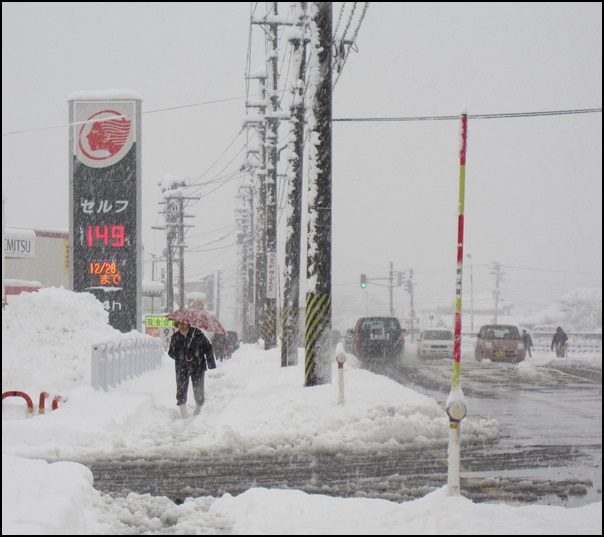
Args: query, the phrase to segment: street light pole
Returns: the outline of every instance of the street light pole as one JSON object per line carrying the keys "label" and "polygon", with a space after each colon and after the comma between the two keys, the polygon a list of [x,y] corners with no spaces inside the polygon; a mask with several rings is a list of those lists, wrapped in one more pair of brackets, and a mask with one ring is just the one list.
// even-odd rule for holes
{"label": "street light pole", "polygon": [[474,318],[473,320],[474,315],[473,298],[473,265],[472,258],[471,254],[466,254],[468,259],[470,259],[471,265],[470,279],[471,287],[471,332],[474,333],[474,323],[473,325]]}

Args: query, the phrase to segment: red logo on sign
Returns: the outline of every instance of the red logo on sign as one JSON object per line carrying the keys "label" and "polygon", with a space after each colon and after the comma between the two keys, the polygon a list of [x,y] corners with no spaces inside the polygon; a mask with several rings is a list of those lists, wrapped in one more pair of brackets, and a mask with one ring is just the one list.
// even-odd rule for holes
{"label": "red logo on sign", "polygon": [[100,161],[108,159],[119,153],[127,142],[130,132],[132,122],[126,118],[119,112],[112,110],[103,110],[91,116],[85,125],[80,129],[79,138],[79,145],[80,149],[85,156],[92,160]]}

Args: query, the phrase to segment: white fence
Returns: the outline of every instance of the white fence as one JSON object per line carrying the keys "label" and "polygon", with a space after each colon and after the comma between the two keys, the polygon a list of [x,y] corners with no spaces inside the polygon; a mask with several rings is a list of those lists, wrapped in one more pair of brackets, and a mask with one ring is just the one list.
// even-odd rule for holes
{"label": "white fence", "polygon": [[93,388],[107,390],[118,385],[123,381],[138,376],[143,373],[160,367],[165,350],[161,340],[154,338],[133,338],[119,341],[104,342],[92,345],[92,360],[91,383]]}
{"label": "white fence", "polygon": [[[580,332],[567,332],[569,338],[568,343],[568,356],[571,357],[574,355],[579,356],[587,354],[602,354],[602,333]],[[546,333],[536,332],[532,334],[534,346],[536,351],[550,351],[551,343],[553,337],[553,333]]]}

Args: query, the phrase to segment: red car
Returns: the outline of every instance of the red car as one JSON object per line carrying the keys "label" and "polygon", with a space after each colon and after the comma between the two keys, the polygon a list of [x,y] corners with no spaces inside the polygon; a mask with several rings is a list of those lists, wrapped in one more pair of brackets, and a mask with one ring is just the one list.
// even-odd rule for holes
{"label": "red car", "polygon": [[482,326],[478,334],[475,351],[475,359],[479,361],[485,358],[494,361],[502,361],[516,363],[524,361],[525,357],[525,350],[518,327],[513,325],[493,324]]}

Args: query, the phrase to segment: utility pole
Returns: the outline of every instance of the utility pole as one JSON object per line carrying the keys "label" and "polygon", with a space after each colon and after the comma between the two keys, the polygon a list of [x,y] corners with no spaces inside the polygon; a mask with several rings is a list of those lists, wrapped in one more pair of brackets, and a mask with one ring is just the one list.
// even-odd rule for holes
{"label": "utility pole", "polygon": [[[269,24],[269,31],[267,35],[267,48],[269,52],[269,66],[267,70],[269,91],[270,113],[266,115],[267,123],[267,162],[266,166],[267,174],[266,209],[266,239],[267,267],[270,259],[276,260],[277,250],[277,168],[278,154],[277,150],[279,122],[278,113],[280,104],[278,90],[278,23],[273,22]],[[276,283],[277,269],[274,275],[267,273],[267,288],[264,324],[265,329],[263,333],[266,351],[277,346],[277,287]],[[273,2],[273,12],[276,18],[278,14],[278,2]],[[275,261],[273,268],[278,269]]]}
{"label": "utility pole", "polygon": [[[255,79],[259,81],[261,97],[260,101],[246,102],[246,108],[258,108],[258,115],[246,119],[246,124],[255,128],[260,139],[257,151],[248,150],[247,159],[247,167],[251,172],[255,182],[253,190],[250,190],[251,204],[255,205],[251,214],[251,218],[256,224],[251,235],[253,243],[252,247],[254,258],[253,264],[254,268],[254,283],[251,287],[254,294],[253,301],[253,309],[248,318],[254,322],[254,329],[249,329],[249,336],[252,341],[256,340],[259,332],[259,325],[264,317],[265,297],[267,274],[266,226],[266,181],[267,177],[266,166],[266,123],[264,119],[266,112],[266,100],[267,96],[266,87],[267,73],[263,70],[253,75],[249,74],[247,79]],[[252,163],[250,158],[256,156],[256,162]]]}
{"label": "utility pole", "polygon": [[184,269],[184,250],[186,246],[184,238],[184,208],[183,199],[181,196],[178,200],[178,229],[177,233],[178,237],[179,263],[179,308],[185,308],[185,292]]}
{"label": "utility pole", "polygon": [[411,328],[411,341],[414,342],[415,340],[414,336],[415,328],[415,320],[414,297],[414,283],[413,276],[414,272],[413,269],[409,269],[409,278],[406,283],[407,289],[410,295],[410,306]]}
{"label": "utility pole", "polygon": [[389,281],[389,288],[390,310],[390,316],[393,317],[395,316],[393,297],[394,277],[393,262],[390,262]]}
{"label": "utility pole", "polygon": [[498,262],[493,262],[491,274],[495,275],[495,289],[493,293],[495,300],[495,309],[494,324],[497,324],[498,320],[498,316],[500,293],[500,281],[503,276],[501,268],[501,264]]}
{"label": "utility pole", "polygon": [[299,331],[299,312],[302,200],[303,172],[302,163],[303,159],[305,114],[304,97],[304,80],[306,68],[306,2],[300,2],[296,4],[299,35],[290,40],[294,48],[293,52],[294,70],[297,66],[298,74],[293,91],[293,100],[291,114],[291,126],[293,150],[290,157],[290,186],[288,203],[291,208],[286,230],[285,272],[284,291],[283,326],[281,357],[281,367],[297,365],[298,361]]}
{"label": "utility pole", "polygon": [[412,327],[411,334],[411,338],[412,344],[415,340],[415,336],[414,338],[415,330],[415,320],[416,314],[415,316],[414,299],[414,286],[413,273],[413,269],[410,269],[411,294],[410,300],[411,310],[411,323]]}
{"label": "utility pole", "polygon": [[268,53],[267,80],[269,107],[265,107],[264,117],[266,125],[265,196],[264,200],[266,209],[264,254],[266,270],[264,272],[266,279],[261,287],[264,296],[263,305],[262,326],[261,331],[266,351],[277,346],[277,248],[277,180],[279,112],[280,103],[278,91],[278,30],[282,22],[278,18],[278,2],[272,2],[272,17],[269,13],[263,18],[251,22],[265,26],[266,40],[266,46]]}
{"label": "utility pole", "polygon": [[186,246],[184,238],[185,229],[184,220],[185,216],[190,216],[184,214],[184,200],[200,198],[183,196],[184,190],[188,184],[187,180],[172,176],[167,176],[158,183],[163,191],[165,207],[164,211],[165,227],[154,227],[154,229],[162,229],[166,231],[166,248],[165,252],[166,264],[166,287],[167,299],[166,308],[170,311],[174,311],[174,283],[173,264],[175,260],[175,248],[178,247],[179,253],[178,259],[179,269],[179,308],[185,307],[184,262],[184,250]]}
{"label": "utility pole", "polygon": [[[162,260],[162,257],[152,253],[148,254],[152,257],[152,263],[151,278],[154,283],[156,280],[156,263]],[[151,298],[151,314],[155,313],[155,298],[153,295]],[[162,297],[160,294],[160,311],[162,304]]]}
{"label": "utility pole", "polygon": [[266,134],[265,172],[266,170],[264,198],[260,201],[265,203],[265,226],[264,261],[266,269],[262,271],[266,278],[263,283],[259,282],[259,288],[263,295],[262,305],[263,309],[257,319],[262,319],[261,334],[264,340],[266,350],[277,347],[277,286],[278,276],[277,253],[277,170],[279,154],[277,147],[278,141],[279,119],[284,116],[280,111],[280,103],[278,87],[278,34],[279,26],[292,24],[278,17],[278,2],[273,2],[271,12],[261,18],[251,20],[253,24],[263,25],[266,38],[266,48],[268,56],[267,64],[267,84],[268,98],[265,102],[264,115]]}
{"label": "utility pole", "polygon": [[221,297],[221,293],[222,275],[220,269],[217,273],[216,295],[215,310],[216,316],[219,320],[220,318]]}
{"label": "utility pole", "polygon": [[169,312],[174,311],[174,278],[173,273],[174,247],[177,237],[177,227],[179,208],[178,200],[179,196],[176,196],[179,187],[184,185],[184,180],[181,185],[178,179],[174,178],[169,183],[162,187],[165,199],[165,207],[164,211],[165,227],[158,229],[165,229],[166,233],[166,247],[165,251],[166,267],[166,307]]}
{"label": "utility pole", "polygon": [[255,326],[255,277],[255,263],[254,242],[255,238],[254,209],[254,190],[251,181],[247,181],[241,186],[237,197],[240,207],[237,211],[237,223],[239,227],[238,240],[241,258],[240,273],[242,277],[241,306],[241,330],[243,343],[252,343],[257,341]]}
{"label": "utility pole", "polygon": [[[244,210],[239,208],[235,210],[235,217],[237,229],[236,239],[237,243],[238,258],[237,273],[240,276],[236,279],[235,286],[236,284],[235,316],[237,329],[244,339],[244,320],[247,316],[247,266],[246,251],[245,247],[246,243],[246,236],[245,232],[247,219]],[[236,197],[238,204],[241,202],[241,187],[239,187],[239,191]]]}
{"label": "utility pole", "polygon": [[308,188],[308,205],[309,209],[307,243],[307,283],[306,305],[305,362],[305,386],[312,386],[331,382],[332,343],[331,336],[332,297],[331,292],[332,182],[332,31],[332,2],[312,2],[311,7],[311,47],[309,69],[317,78],[311,95],[312,109],[309,115],[309,128],[312,132],[309,153],[311,170]]}

